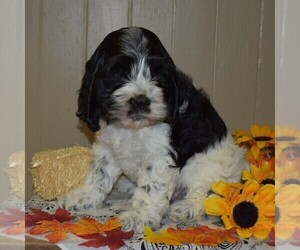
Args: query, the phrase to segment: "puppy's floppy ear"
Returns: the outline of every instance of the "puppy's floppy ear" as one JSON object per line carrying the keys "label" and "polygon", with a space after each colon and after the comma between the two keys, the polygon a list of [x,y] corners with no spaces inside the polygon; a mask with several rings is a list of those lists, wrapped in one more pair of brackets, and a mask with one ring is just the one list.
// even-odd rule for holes
{"label": "puppy's floppy ear", "polygon": [[102,70],[104,62],[104,50],[102,45],[100,44],[92,56],[87,62],[85,66],[85,73],[83,78],[81,87],[79,91],[78,106],[78,110],[76,114],[80,119],[87,123],[88,127],[94,132],[100,130],[99,120],[100,122],[101,108],[101,101],[98,95],[98,90],[97,90],[99,83],[97,85],[96,76],[97,73]]}
{"label": "puppy's floppy ear", "polygon": [[179,88],[178,84],[178,80],[176,68],[174,67],[171,74],[170,91],[169,100],[168,98],[169,110],[169,115],[172,120],[176,119],[178,112],[179,95],[179,91],[178,88]]}

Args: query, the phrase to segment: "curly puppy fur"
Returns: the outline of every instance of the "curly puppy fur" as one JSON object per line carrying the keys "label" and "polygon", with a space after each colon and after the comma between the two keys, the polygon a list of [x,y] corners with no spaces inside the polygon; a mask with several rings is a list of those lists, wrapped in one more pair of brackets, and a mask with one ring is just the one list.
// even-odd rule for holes
{"label": "curly puppy fur", "polygon": [[220,179],[231,181],[239,180],[242,170],[247,166],[243,150],[235,145],[223,121],[213,107],[204,91],[198,90],[193,86],[192,79],[179,70],[155,34],[148,30],[136,27],[127,27],[110,33],[98,47],[86,65],[86,69],[79,94],[77,116],[88,124],[92,131],[100,130],[93,145],[94,160],[84,184],[58,199],[60,206],[70,209],[91,209],[100,208],[103,202],[120,176],[125,175],[136,184],[133,193],[131,209],[120,215],[125,229],[134,229],[140,233],[146,225],[158,229],[163,215],[168,213],[170,218],[176,221],[185,222],[198,219],[203,212],[203,201],[207,196],[212,183]]}

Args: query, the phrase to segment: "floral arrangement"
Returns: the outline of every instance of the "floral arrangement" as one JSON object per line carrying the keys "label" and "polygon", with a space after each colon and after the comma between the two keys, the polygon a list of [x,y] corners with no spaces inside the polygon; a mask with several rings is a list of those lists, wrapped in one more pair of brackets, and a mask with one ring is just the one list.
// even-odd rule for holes
{"label": "floral arrangement", "polygon": [[258,239],[262,240],[267,238],[274,227],[275,215],[275,172],[274,170],[275,134],[269,126],[260,127],[253,124],[250,128],[250,134],[244,131],[238,130],[233,136],[237,144],[246,148],[246,157],[250,164],[250,171],[243,171],[241,178],[243,183],[227,183],[221,180],[212,185],[212,189],[216,195],[206,199],[204,203],[205,208],[208,215],[220,216],[227,230],[234,228],[239,236],[243,238],[247,238],[253,236]]}
{"label": "floral arrangement", "polygon": [[241,178],[242,183],[228,183],[220,181],[212,185],[212,189],[215,195],[206,199],[205,202],[206,213],[210,215],[220,216],[223,222],[225,229],[235,229],[240,237],[245,238],[252,236],[258,239],[265,239],[269,237],[273,238],[273,244],[275,244],[275,231],[276,233],[276,244],[289,244],[300,246],[300,132],[291,126],[282,127],[276,126],[275,129],[276,133],[268,126],[260,127],[256,125],[252,125],[249,133],[239,130],[233,135],[236,143],[246,149],[246,157],[250,164],[250,171],[243,171]]}
{"label": "floral arrangement", "polygon": [[[184,228],[164,228],[157,232],[152,231],[148,226],[144,229],[144,240],[154,243],[163,243],[178,246],[189,244],[215,246],[223,242],[233,243],[239,240],[238,236],[242,238],[254,237],[259,240],[269,239],[268,244],[275,245],[275,230],[276,232],[276,244],[289,244],[300,246],[300,132],[290,126],[284,127],[276,127],[276,133],[268,126],[260,127],[256,125],[251,125],[249,133],[239,130],[233,135],[236,143],[246,149],[246,157],[249,162],[249,169],[242,172],[241,182],[235,183],[230,183],[220,180],[212,185],[213,194],[204,201],[205,210],[208,215],[219,216],[224,224],[224,228],[210,228],[204,225]],[[25,215],[22,211],[11,209],[5,214],[0,214],[0,226],[6,226],[5,234],[22,234],[26,233],[34,235],[39,234],[44,235],[51,243],[56,243],[66,239],[72,234],[85,240],[79,246],[92,247],[107,246],[111,249],[117,249],[125,245],[127,240],[132,239],[134,231],[126,232],[121,231],[122,226],[118,218],[110,218],[103,223],[91,218],[78,218],[66,210],[58,209],[52,214],[32,208],[30,213]]]}

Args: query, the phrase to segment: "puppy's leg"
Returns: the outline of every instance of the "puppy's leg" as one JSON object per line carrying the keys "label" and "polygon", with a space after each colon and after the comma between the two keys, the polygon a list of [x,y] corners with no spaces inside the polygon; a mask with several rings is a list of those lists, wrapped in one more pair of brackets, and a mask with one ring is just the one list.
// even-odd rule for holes
{"label": "puppy's leg", "polygon": [[[131,210],[124,212],[120,217],[123,224],[123,229],[127,230],[129,229],[133,229],[137,232],[142,232],[143,228],[147,225],[153,228],[158,228],[160,224],[163,215],[169,207],[169,203],[179,175],[179,169],[172,167],[174,164],[172,159],[167,155],[164,159],[159,159],[140,170],[138,182],[132,200],[132,206]],[[153,157],[152,161],[156,159]]]}
{"label": "puppy's leg", "polygon": [[215,182],[222,179],[229,182],[239,182],[241,177],[241,172],[247,167],[247,163],[244,158],[244,150],[233,144],[231,137],[230,136],[222,140],[221,143],[210,149],[205,153],[201,153],[195,154],[195,156],[189,159],[187,163],[182,170],[180,176],[179,185],[183,187],[187,192],[185,197],[181,200],[177,201],[172,204],[169,212],[169,216],[172,220],[180,222],[186,222],[196,220],[202,215],[204,211],[203,202],[211,188],[211,185]]}
{"label": "puppy's leg", "polygon": [[90,170],[87,174],[86,180],[82,185],[59,198],[58,203],[59,206],[70,210],[75,210],[92,209],[96,208],[101,207],[103,201],[111,190],[115,182],[121,173],[121,170],[116,165],[110,149],[104,145],[94,145],[94,159]]}

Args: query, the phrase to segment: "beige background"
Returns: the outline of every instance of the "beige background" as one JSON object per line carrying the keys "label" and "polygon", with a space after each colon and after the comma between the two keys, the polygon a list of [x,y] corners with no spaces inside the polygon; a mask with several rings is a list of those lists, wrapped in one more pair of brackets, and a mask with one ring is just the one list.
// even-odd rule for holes
{"label": "beige background", "polygon": [[25,147],[25,60],[25,47],[24,43],[25,37],[25,4],[23,1],[15,0],[0,0],[0,119],[1,123],[0,136],[0,203],[7,198],[10,192],[9,186],[8,176],[6,172],[8,164],[7,163],[8,157],[13,153],[19,151],[24,151]]}
{"label": "beige background", "polygon": [[[129,25],[142,26],[153,31],[158,35],[178,66],[184,71],[192,75],[196,86],[205,88],[217,110],[224,119],[231,131],[235,129],[247,129],[253,123],[274,125],[274,0],[268,0],[76,0],[26,0],[26,157],[28,164],[33,153],[42,150],[70,146],[74,144],[89,145],[89,141],[75,115],[77,94],[84,71],[84,64],[104,37],[111,31]],[[27,185],[27,195],[30,196],[32,191],[30,179],[28,174]]]}

